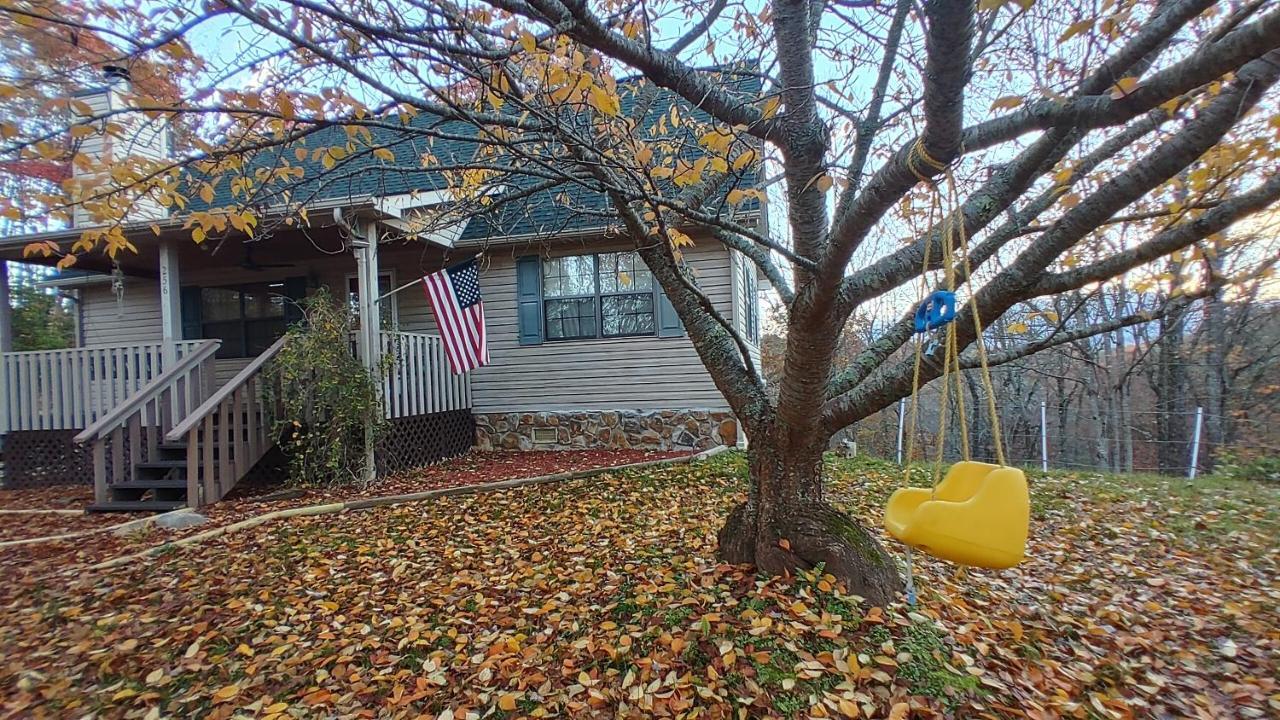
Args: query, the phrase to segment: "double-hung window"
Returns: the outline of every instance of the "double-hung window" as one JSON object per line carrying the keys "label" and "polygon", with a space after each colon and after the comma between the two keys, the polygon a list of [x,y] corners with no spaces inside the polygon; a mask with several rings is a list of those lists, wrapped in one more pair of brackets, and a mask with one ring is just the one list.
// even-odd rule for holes
{"label": "double-hung window", "polygon": [[208,287],[200,289],[200,306],[201,337],[223,341],[216,356],[222,358],[254,357],[263,352],[284,334],[286,328],[284,283],[263,283],[233,287]]}
{"label": "double-hung window", "polygon": [[545,338],[549,341],[605,337],[651,336],[656,334],[655,299],[656,284],[649,270],[635,252],[614,252],[543,259],[542,264],[542,289]]}

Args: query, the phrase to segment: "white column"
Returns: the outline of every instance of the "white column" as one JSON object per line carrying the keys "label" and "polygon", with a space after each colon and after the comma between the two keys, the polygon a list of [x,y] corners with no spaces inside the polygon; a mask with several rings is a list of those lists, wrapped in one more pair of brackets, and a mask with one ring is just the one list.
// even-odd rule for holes
{"label": "white column", "polygon": [[12,327],[12,314],[8,268],[7,261],[0,261],[0,302],[0,340],[0,352],[11,352],[13,348]]}
{"label": "white column", "polygon": [[[0,353],[12,352],[12,326],[8,266],[6,261],[0,261]],[[0,356],[0,433],[5,433],[9,431],[9,393],[7,365]]]}
{"label": "white column", "polygon": [[162,241],[159,246],[159,278],[161,301],[161,315],[163,355],[166,368],[171,366],[177,359],[176,345],[182,338],[181,284],[177,249],[171,241]]}
{"label": "white column", "polygon": [[[378,285],[378,240],[376,223],[370,221],[365,228],[365,237],[354,244],[353,250],[357,266],[358,315],[360,330],[357,334],[357,346],[362,363],[377,379],[382,358],[379,315],[377,311]],[[365,440],[365,480],[370,483],[376,478],[376,474],[373,423],[366,427]],[[380,393],[382,383],[376,381],[375,386]]]}

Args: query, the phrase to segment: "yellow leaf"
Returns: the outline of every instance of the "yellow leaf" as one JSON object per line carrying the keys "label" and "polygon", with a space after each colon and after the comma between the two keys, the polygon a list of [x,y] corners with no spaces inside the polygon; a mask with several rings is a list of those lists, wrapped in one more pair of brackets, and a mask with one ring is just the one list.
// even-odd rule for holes
{"label": "yellow leaf", "polygon": [[280,92],[276,98],[276,104],[280,115],[287,120],[292,120],[295,116],[295,111],[292,100],[288,93]]}
{"label": "yellow leaf", "polygon": [[851,700],[844,698],[840,698],[837,706],[840,712],[847,718],[859,718],[861,714],[858,705]]}
{"label": "yellow leaf", "polygon": [[1019,334],[1026,333],[1029,329],[1027,324],[1023,322],[1016,322],[1008,325],[1008,331],[1015,334]]}
{"label": "yellow leaf", "polygon": [[980,0],[978,7],[978,11],[996,10],[1005,4],[1008,0]]}
{"label": "yellow leaf", "polygon": [[746,193],[739,189],[735,188],[728,193],[726,199],[729,204],[736,205],[741,203],[746,197]]}
{"label": "yellow leaf", "polygon": [[532,34],[527,31],[524,31],[520,33],[519,41],[522,47],[527,53],[531,53],[535,52],[537,45],[536,40]]}
{"label": "yellow leaf", "polygon": [[900,702],[893,706],[888,716],[888,720],[903,720],[907,717],[910,707],[908,703],[904,702]]}
{"label": "yellow leaf", "polygon": [[1015,95],[1008,95],[996,99],[991,105],[991,109],[1012,109],[1021,106],[1024,102],[1024,97]]}
{"label": "yellow leaf", "polygon": [[374,156],[389,162],[393,162],[395,159],[394,153],[389,148],[381,147],[373,151]]}
{"label": "yellow leaf", "polygon": [[206,203],[212,203],[214,199],[214,190],[209,184],[203,184],[199,192],[200,198]]}
{"label": "yellow leaf", "polygon": [[638,165],[647,165],[652,158],[653,152],[651,148],[647,147],[643,147],[636,153],[635,158]]}
{"label": "yellow leaf", "polygon": [[160,683],[165,677],[165,671],[162,669],[156,669],[146,676],[145,681],[148,685],[155,685]]}
{"label": "yellow leaf", "polygon": [[221,688],[213,694],[213,698],[216,703],[225,702],[231,700],[238,694],[240,690],[238,686],[232,683]]}
{"label": "yellow leaf", "polygon": [[1139,78],[1130,76],[1119,79],[1111,89],[1111,97],[1115,99],[1123,98],[1133,92],[1137,87],[1139,83]]}
{"label": "yellow leaf", "polygon": [[119,691],[112,696],[111,701],[116,702],[138,695],[138,691],[133,689],[126,688]]}
{"label": "yellow leaf", "polygon": [[732,163],[732,169],[736,171],[741,170],[756,160],[756,154],[754,150],[747,150],[739,155]]}
{"label": "yellow leaf", "polygon": [[1058,43],[1063,43],[1075,36],[1093,29],[1096,19],[1092,18],[1079,21],[1070,25],[1062,35],[1058,39]]}
{"label": "yellow leaf", "polygon": [[590,88],[588,101],[590,105],[601,112],[611,116],[617,116],[620,112],[620,104],[618,98],[607,90],[596,85],[592,85]]}
{"label": "yellow leaf", "polygon": [[248,657],[252,657],[254,655],[254,651],[246,644],[242,643],[236,648],[236,652],[240,654]]}
{"label": "yellow leaf", "polygon": [[513,693],[508,693],[503,695],[499,698],[498,705],[500,709],[506,712],[512,712],[516,710],[518,696]]}
{"label": "yellow leaf", "polygon": [[289,708],[288,703],[280,702],[266,707],[263,712],[267,714],[277,714],[282,713]]}
{"label": "yellow leaf", "polygon": [[197,227],[192,230],[192,240],[197,244],[202,244],[206,239],[206,231],[202,227]]}
{"label": "yellow leaf", "polygon": [[766,100],[762,109],[762,114],[766,119],[771,118],[776,115],[780,107],[781,103],[780,97],[775,96]]}

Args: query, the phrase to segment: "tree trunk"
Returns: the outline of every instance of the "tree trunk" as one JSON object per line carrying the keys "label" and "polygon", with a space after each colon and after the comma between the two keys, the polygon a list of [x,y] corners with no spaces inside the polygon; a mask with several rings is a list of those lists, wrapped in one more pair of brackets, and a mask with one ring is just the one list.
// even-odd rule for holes
{"label": "tree trunk", "polygon": [[879,542],[858,523],[823,499],[822,448],[820,442],[801,449],[787,448],[769,436],[752,440],[748,450],[751,490],[748,500],[734,508],[718,535],[720,559],[733,564],[752,564],[763,574],[782,575],[819,566],[845,583],[849,592],[881,607],[893,601],[901,586],[896,566]]}

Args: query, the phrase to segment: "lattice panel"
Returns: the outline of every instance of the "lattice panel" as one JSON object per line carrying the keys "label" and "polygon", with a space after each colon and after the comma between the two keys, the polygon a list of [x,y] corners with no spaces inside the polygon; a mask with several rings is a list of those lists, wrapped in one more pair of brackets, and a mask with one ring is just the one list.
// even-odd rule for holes
{"label": "lattice panel", "polygon": [[464,453],[473,446],[475,438],[475,423],[470,410],[458,410],[439,413],[391,419],[391,427],[375,454],[380,475],[432,464]]}
{"label": "lattice panel", "polygon": [[92,455],[89,449],[75,444],[73,439],[79,430],[60,430],[16,431],[3,435],[4,474],[2,487],[9,489],[39,488],[61,485],[93,485]]}

